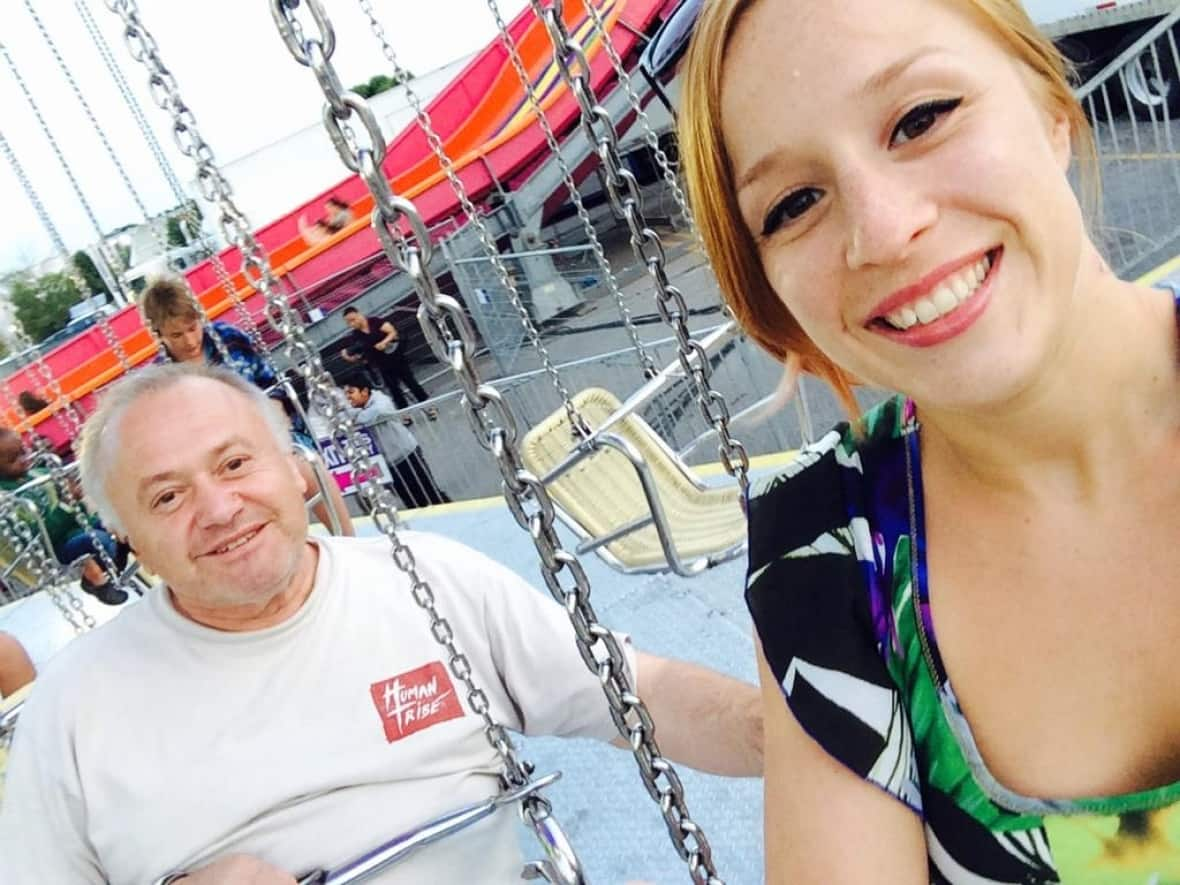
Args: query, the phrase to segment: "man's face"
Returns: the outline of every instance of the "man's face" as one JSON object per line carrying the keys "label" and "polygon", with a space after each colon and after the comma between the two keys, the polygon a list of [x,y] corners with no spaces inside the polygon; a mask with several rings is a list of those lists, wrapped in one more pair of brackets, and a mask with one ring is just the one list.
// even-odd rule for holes
{"label": "man's face", "polygon": [[354,330],[363,330],[364,321],[362,315],[358,312],[350,313],[344,315],[345,322]]}
{"label": "man's face", "polygon": [[159,335],[174,360],[178,362],[186,362],[203,361],[203,326],[198,318],[175,317],[165,321],[159,329]]}
{"label": "man's face", "polygon": [[356,408],[362,408],[367,404],[370,394],[369,390],[349,385],[345,385],[344,391],[351,405]]}
{"label": "man's face", "polygon": [[20,438],[17,434],[9,431],[0,434],[0,477],[9,478],[20,478],[26,474],[29,468],[28,458]]}
{"label": "man's face", "polygon": [[280,445],[256,407],[239,391],[207,378],[189,378],[164,391],[143,396],[129,408],[118,428],[119,448],[106,482],[111,502],[139,559],[166,582],[181,604],[222,607],[262,605],[287,589],[296,575],[307,540],[307,519],[303,497],[306,488],[290,452]]}

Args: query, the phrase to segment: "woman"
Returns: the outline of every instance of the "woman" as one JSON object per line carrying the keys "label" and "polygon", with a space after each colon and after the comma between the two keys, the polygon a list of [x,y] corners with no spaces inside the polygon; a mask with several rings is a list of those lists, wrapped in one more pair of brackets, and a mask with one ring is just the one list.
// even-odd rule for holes
{"label": "woman", "polygon": [[[163,277],[152,281],[141,297],[141,307],[146,321],[163,345],[167,359],[178,362],[202,362],[217,365],[225,364],[236,373],[269,393],[277,404],[291,419],[293,438],[304,445],[311,443],[306,427],[288,402],[286,394],[278,387],[278,377],[244,333],[231,325],[219,322],[205,323],[195,304],[186,284],[177,277]],[[329,505],[339,521],[342,535],[351,536],[355,533],[345,502],[337,487],[332,485],[328,488],[330,501],[317,503],[314,508],[316,518],[326,526],[330,526]],[[311,465],[301,458],[297,460],[310,494],[318,489]]]}
{"label": "woman", "polygon": [[1014,0],[716,0],[705,5],[684,74],[681,145],[694,208],[723,290],[746,330],[779,358],[797,351],[805,370],[831,381],[851,408],[854,381],[904,392],[816,444],[751,500],[749,602],[760,640],[766,726],[767,879],[772,882],[1163,882],[1180,876],[1180,719],[1174,658],[1180,618],[1180,397],[1175,296],[1116,280],[1093,245],[1066,174],[1072,158],[1093,157],[1092,138],[1058,55]]}

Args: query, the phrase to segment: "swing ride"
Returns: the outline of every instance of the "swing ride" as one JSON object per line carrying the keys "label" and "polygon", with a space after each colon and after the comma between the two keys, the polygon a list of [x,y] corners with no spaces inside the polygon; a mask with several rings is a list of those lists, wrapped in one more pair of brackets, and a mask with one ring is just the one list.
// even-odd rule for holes
{"label": "swing ride", "polygon": [[[191,161],[201,196],[213,209],[229,247],[186,273],[203,322],[229,312],[281,378],[296,409],[303,409],[290,383],[297,378],[349,459],[374,529],[388,537],[394,566],[406,573],[436,639],[502,763],[502,794],[487,802],[455,809],[339,867],[304,873],[299,882],[362,882],[425,842],[446,838],[504,807],[514,807],[540,843],[543,858],[526,866],[525,877],[565,883],[585,882],[588,874],[557,819],[560,809],[541,793],[559,774],[537,776],[502,726],[491,718],[463,655],[401,537],[397,501],[379,481],[353,422],[339,407],[332,380],[288,295],[291,270],[323,272],[379,251],[412,284],[423,332],[435,356],[453,372],[474,437],[498,465],[509,512],[533,540],[545,585],[570,616],[581,656],[601,684],[611,715],[691,881],[724,881],[705,830],[691,814],[682,777],[660,751],[653,721],[624,668],[622,650],[591,604],[590,575],[604,573],[563,546],[562,526],[582,540],[576,554],[593,552],[616,572],[695,575],[739,557],[744,549],[743,497],[749,482],[750,456],[730,431],[731,413],[710,378],[734,332],[732,324],[689,330],[690,309],[671,277],[665,246],[643,209],[640,189],[619,148],[624,131],[636,130],[659,169],[659,177],[691,232],[692,218],[671,160],[645,108],[650,91],[629,76],[644,35],[660,22],[666,4],[649,0],[609,0],[601,5],[538,1],[508,24],[490,1],[500,37],[464,69],[467,88],[446,90],[427,103],[405,86],[417,120],[388,144],[366,99],[344,90],[332,63],[336,40],[327,9],[317,0],[272,0],[274,27],[296,63],[310,69],[324,96],[324,126],[350,176],[331,191],[344,196],[356,219],[314,245],[293,236],[301,208],[256,233],[243,214],[134,1],[107,0],[155,104],[165,113],[179,150]],[[637,358],[636,390],[622,400],[597,387],[572,393],[545,343],[520,281],[502,259],[501,232],[488,222],[488,196],[536,178],[538,167],[552,168],[559,190],[543,202],[570,205]],[[523,427],[508,400],[482,374],[478,334],[461,301],[441,291],[433,223],[446,216],[473,232],[562,406],[531,429]],[[96,390],[163,351],[133,307],[99,320],[94,331],[44,357],[1,386],[10,420],[18,417],[14,393],[23,386],[44,388],[53,400],[46,413],[18,424],[30,446],[48,413],[62,416],[70,443],[84,419],[81,407]],[[96,626],[74,589],[69,567],[55,563],[37,514],[20,494],[0,494],[0,565],[15,596],[46,595],[77,634]],[[674,363],[657,366],[583,194],[584,180],[599,164],[608,202],[621,219],[678,352]],[[704,482],[643,415],[667,398],[695,402],[730,482]],[[180,205],[192,205],[83,0],[74,3]],[[119,287],[128,271],[109,244],[27,81],[1,44],[8,68],[90,221]],[[63,238],[7,140],[0,143],[6,158],[60,255],[69,255]],[[398,70],[397,58],[370,0],[357,0],[387,60]],[[0,714],[0,745],[18,728],[21,697],[12,697]],[[52,52],[96,132],[104,131],[59,51]],[[70,488],[69,466],[51,458],[41,482]],[[322,499],[330,481],[316,452],[308,451]],[[145,219],[151,217],[122,165],[119,173]],[[142,593],[134,566],[113,579]],[[25,5],[49,47],[53,39],[30,0]],[[263,346],[260,325],[280,337],[273,353]],[[86,503],[70,498],[82,521]],[[750,868],[746,857],[731,868]]]}

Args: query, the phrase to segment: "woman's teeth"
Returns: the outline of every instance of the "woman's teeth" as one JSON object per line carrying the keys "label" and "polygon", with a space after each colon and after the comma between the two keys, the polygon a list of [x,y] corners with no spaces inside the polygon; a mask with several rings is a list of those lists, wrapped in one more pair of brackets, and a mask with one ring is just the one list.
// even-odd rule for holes
{"label": "woman's teeth", "polygon": [[929,324],[954,310],[977,291],[986,277],[991,265],[990,256],[984,256],[980,261],[950,277],[941,284],[928,296],[911,303],[887,315],[884,319],[890,326],[903,331],[917,325]]}

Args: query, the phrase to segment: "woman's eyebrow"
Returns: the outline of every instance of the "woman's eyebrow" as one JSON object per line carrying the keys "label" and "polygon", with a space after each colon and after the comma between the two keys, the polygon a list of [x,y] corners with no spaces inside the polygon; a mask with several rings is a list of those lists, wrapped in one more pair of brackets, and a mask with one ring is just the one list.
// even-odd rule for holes
{"label": "woman's eyebrow", "polygon": [[945,49],[937,46],[927,45],[918,48],[880,70],[868,78],[857,91],[858,95],[863,97],[878,93],[899,77],[910,67],[920,60],[930,55],[945,53]]}

